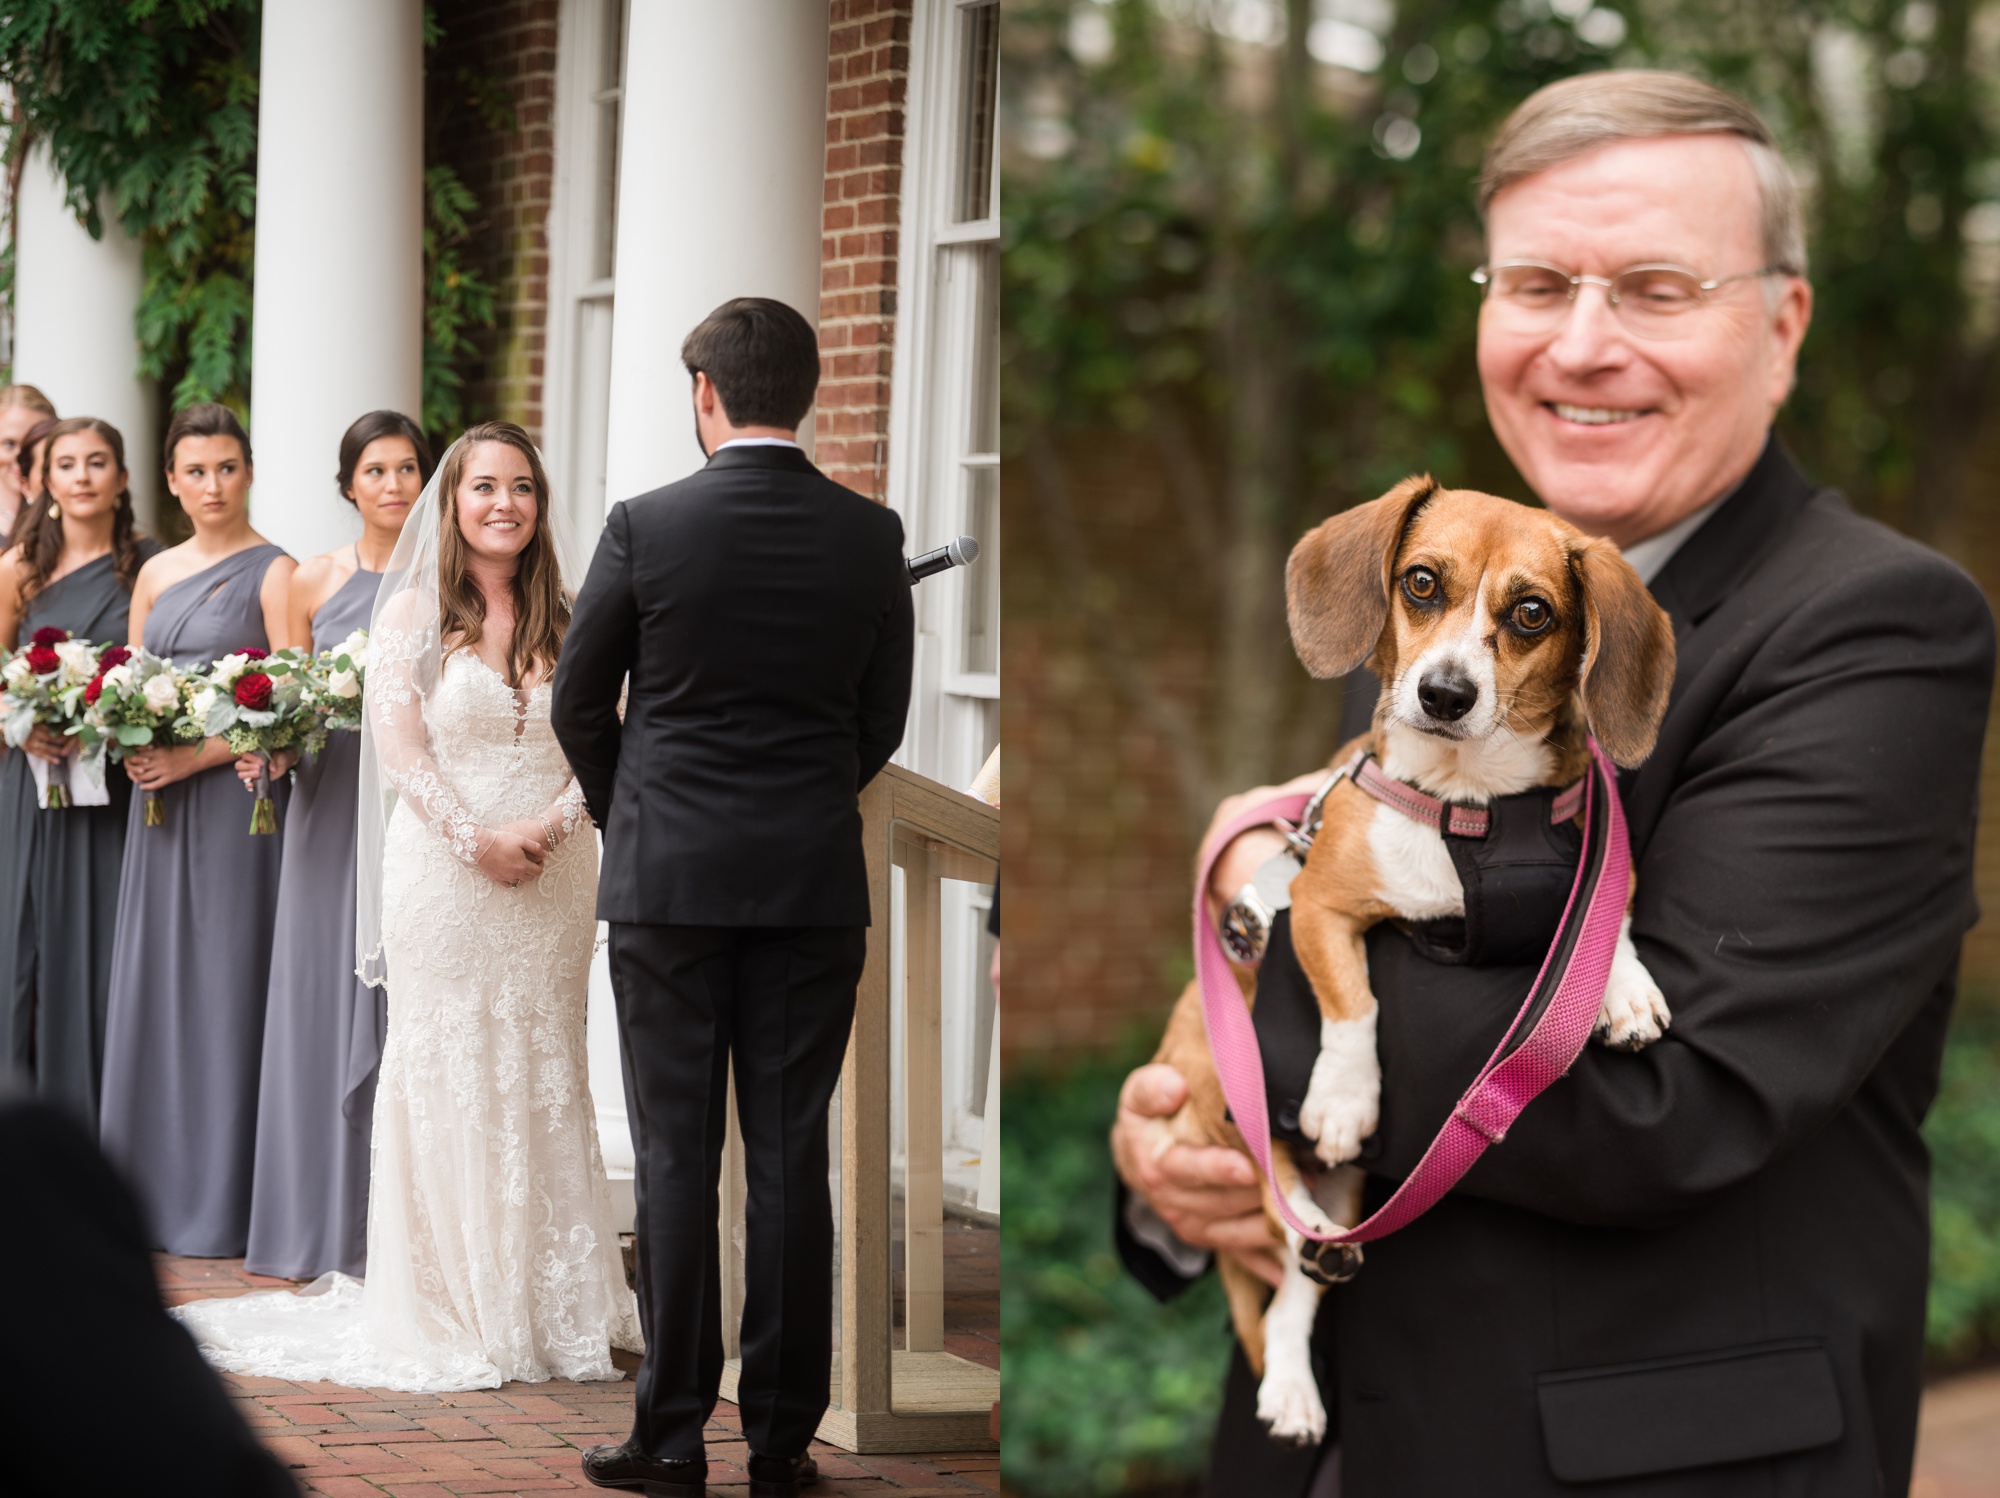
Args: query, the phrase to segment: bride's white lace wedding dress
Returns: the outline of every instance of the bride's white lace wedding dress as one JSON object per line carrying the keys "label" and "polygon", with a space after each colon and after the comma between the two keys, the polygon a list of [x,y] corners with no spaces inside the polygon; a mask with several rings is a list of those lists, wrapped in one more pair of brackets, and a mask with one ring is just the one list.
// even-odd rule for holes
{"label": "bride's white lace wedding dress", "polygon": [[[378,631],[367,689],[384,771],[401,793],[383,848],[382,937],[388,972],[388,1030],[375,1103],[366,1285],[336,1272],[302,1290],[193,1302],[176,1310],[211,1363],[237,1373],[429,1392],[498,1386],[504,1380],[617,1379],[610,1348],[641,1349],[635,1302],[625,1283],[588,1087],[585,1042],[586,987],[595,929],[596,851],[579,794],[550,726],[548,686],[520,695],[468,649],[447,658],[437,688],[421,699],[409,681],[419,650]],[[492,827],[547,818],[561,839],[538,877],[511,889],[474,867]]]}

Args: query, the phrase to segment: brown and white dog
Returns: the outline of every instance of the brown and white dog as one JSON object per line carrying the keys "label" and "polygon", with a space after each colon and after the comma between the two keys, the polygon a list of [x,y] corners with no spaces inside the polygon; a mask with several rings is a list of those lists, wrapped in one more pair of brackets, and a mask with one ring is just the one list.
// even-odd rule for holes
{"label": "brown and white dog", "polygon": [[[1286,577],[1293,645],[1314,677],[1338,677],[1367,662],[1382,681],[1371,734],[1339,750],[1335,765],[1368,746],[1388,775],[1450,802],[1479,804],[1541,786],[1568,786],[1585,775],[1592,732],[1615,764],[1632,767],[1651,753],[1673,675],[1674,643],[1668,620],[1613,543],[1589,538],[1552,514],[1481,493],[1445,490],[1425,476],[1321,523],[1294,547]],[[1301,1220],[1321,1230],[1359,1221],[1361,1172],[1348,1165],[1376,1126],[1380,1084],[1364,937],[1376,922],[1464,915],[1463,887],[1440,834],[1342,780],[1325,799],[1321,829],[1291,887],[1291,940],[1322,1013],[1320,1047],[1299,1122],[1318,1159],[1302,1161],[1276,1139],[1271,1154],[1278,1185]],[[1282,1227],[1266,1187],[1265,1215],[1286,1269],[1267,1309],[1265,1284],[1227,1258],[1220,1267],[1236,1331],[1260,1380],[1258,1414],[1278,1440],[1319,1442],[1326,1419],[1310,1363],[1309,1341],[1322,1288],[1301,1269],[1300,1236]],[[1197,984],[1181,995],[1155,1060],[1173,1065],[1188,1079],[1188,1100],[1173,1118],[1159,1122],[1159,1150],[1175,1142],[1241,1148],[1205,1037]],[[1600,1042],[1632,1050],[1656,1040],[1669,1024],[1668,1006],[1631,944],[1627,915],[1596,1030]],[[1249,973],[1239,978],[1254,1003]]]}

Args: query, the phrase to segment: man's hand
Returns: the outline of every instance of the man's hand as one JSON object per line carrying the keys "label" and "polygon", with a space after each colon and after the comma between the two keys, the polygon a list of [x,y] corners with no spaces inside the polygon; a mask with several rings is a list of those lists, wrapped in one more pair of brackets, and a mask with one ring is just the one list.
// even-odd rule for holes
{"label": "man's hand", "polygon": [[1274,1287],[1282,1281],[1283,1268],[1265,1218],[1256,1169],[1251,1159],[1232,1149],[1171,1143],[1162,1151],[1163,1133],[1157,1121],[1173,1116],[1186,1099],[1186,1082],[1175,1068],[1161,1063],[1137,1068],[1123,1084],[1111,1142],[1116,1167],[1129,1189],[1146,1201],[1184,1243],[1225,1254]]}

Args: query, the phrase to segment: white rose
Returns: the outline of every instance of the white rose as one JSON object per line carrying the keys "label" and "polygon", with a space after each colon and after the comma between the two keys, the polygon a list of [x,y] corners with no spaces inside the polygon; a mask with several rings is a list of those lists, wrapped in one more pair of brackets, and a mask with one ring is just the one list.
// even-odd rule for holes
{"label": "white rose", "polygon": [[54,648],[62,664],[64,681],[68,684],[79,684],[87,682],[96,674],[96,652],[89,642],[80,640],[68,640],[57,644]]}
{"label": "white rose", "polygon": [[238,653],[231,653],[215,663],[211,678],[219,686],[232,685],[237,676],[243,673],[249,662],[248,656]]}
{"label": "white rose", "polygon": [[[160,673],[148,678],[143,689],[143,698],[148,708],[156,713],[164,713],[173,710],[179,703],[178,685],[170,674]],[[127,668],[121,667],[115,669],[122,671]]]}
{"label": "white rose", "polygon": [[351,699],[359,696],[361,688],[357,675],[352,670],[336,670],[327,678],[327,688],[330,693],[340,698]]}
{"label": "white rose", "polygon": [[355,630],[336,649],[335,654],[346,654],[356,669],[365,670],[367,665],[368,632],[364,630]]}
{"label": "white rose", "polygon": [[204,686],[194,694],[189,704],[189,713],[197,722],[205,720],[218,699],[218,692],[214,687]]}
{"label": "white rose", "polygon": [[9,661],[4,669],[4,678],[7,686],[14,691],[24,693],[32,688],[35,678],[23,652]]}
{"label": "white rose", "polygon": [[106,691],[124,691],[132,685],[132,671],[129,663],[121,663],[103,673],[103,686]]}

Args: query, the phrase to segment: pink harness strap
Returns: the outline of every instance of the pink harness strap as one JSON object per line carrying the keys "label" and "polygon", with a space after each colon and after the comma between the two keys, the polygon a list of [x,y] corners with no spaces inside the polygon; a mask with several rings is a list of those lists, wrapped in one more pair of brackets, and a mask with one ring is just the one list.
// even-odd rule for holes
{"label": "pink harness strap", "polygon": [[[1385,773],[1372,754],[1365,752],[1352,761],[1347,774],[1362,791],[1427,827],[1446,830],[1449,835],[1476,839],[1486,837],[1491,819],[1487,808],[1446,802]],[[1552,802],[1550,820],[1553,825],[1575,818],[1584,798],[1587,776],[1562,791]]]}
{"label": "pink harness strap", "polygon": [[[1590,740],[1591,767],[1580,784],[1584,816],[1584,850],[1556,939],[1513,1022],[1417,1165],[1384,1205],[1357,1227],[1329,1234],[1315,1231],[1301,1222],[1273,1181],[1263,1067],[1250,1012],[1231,974],[1218,932],[1206,911],[1206,893],[1215,858],[1235,835],[1278,819],[1296,823],[1311,798],[1301,794],[1277,797],[1246,810],[1224,827],[1201,864],[1193,907],[1195,956],[1207,1035],[1231,1115],[1272,1191],[1282,1218],[1307,1239],[1343,1244],[1372,1241],[1405,1226],[1441,1199],[1491,1144],[1499,1142],[1531,1099],[1569,1069],[1592,1033],[1605,991],[1630,888],[1630,849],[1613,768],[1594,739]],[[1552,979],[1555,990],[1537,1017],[1534,1012]],[[1602,857],[1593,860],[1594,834],[1602,832]]]}

